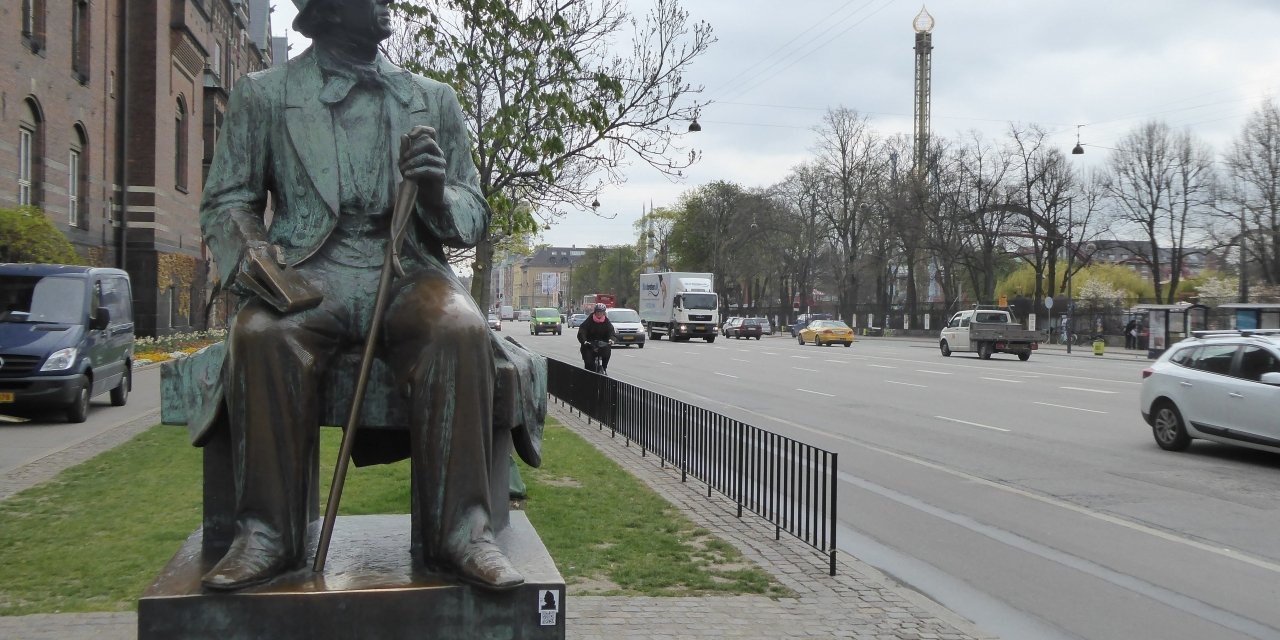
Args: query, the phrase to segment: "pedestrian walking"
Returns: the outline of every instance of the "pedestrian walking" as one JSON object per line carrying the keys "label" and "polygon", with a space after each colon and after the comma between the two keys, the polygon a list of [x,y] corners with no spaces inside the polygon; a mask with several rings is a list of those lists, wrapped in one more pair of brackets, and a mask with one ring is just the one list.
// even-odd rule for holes
{"label": "pedestrian walking", "polygon": [[1138,332],[1136,319],[1131,319],[1125,327],[1125,349],[1137,349],[1137,334]]}

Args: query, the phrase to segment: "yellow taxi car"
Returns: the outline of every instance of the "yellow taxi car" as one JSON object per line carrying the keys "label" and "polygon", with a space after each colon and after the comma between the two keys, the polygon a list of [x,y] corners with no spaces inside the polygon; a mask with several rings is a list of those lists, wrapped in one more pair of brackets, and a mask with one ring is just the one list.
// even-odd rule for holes
{"label": "yellow taxi car", "polygon": [[816,346],[829,345],[840,343],[849,348],[855,339],[853,330],[844,322],[836,320],[815,320],[799,331],[797,335],[799,344],[811,343]]}

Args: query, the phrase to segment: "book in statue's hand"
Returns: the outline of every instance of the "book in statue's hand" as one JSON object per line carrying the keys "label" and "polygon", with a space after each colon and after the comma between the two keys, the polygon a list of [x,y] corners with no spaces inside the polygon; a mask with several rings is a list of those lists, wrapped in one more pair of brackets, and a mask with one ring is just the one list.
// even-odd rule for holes
{"label": "book in statue's hand", "polygon": [[237,283],[273,307],[281,314],[289,314],[315,307],[323,300],[323,294],[295,271],[281,264],[267,251],[251,249],[246,252],[236,277]]}

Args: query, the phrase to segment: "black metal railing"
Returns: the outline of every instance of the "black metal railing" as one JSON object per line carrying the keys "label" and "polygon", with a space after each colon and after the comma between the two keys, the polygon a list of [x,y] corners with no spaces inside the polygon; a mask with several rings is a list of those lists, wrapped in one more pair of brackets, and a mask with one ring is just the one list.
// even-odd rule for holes
{"label": "black metal railing", "polygon": [[830,575],[836,575],[836,521],[837,454],[759,428],[714,412],[548,357],[548,393],[606,429],[640,446],[642,456],[656,455],[662,465],[670,464],[680,470],[682,483],[691,477],[706,484],[708,498],[714,489],[736,503],[738,517],[749,510],[774,525],[776,539],[785,531],[828,556]]}

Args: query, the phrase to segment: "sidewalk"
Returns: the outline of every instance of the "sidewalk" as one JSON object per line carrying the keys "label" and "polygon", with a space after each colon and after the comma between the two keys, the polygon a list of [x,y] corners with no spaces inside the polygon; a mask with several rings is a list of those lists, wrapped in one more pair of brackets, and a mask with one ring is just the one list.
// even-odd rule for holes
{"label": "sidewalk", "polygon": [[[641,597],[575,596],[571,586],[567,603],[567,637],[577,640],[669,640],[715,638],[848,638],[870,640],[974,640],[994,638],[931,600],[894,582],[859,560],[844,553],[838,554],[838,576],[827,576],[827,560],[803,543],[788,536],[774,541],[772,527],[751,515],[738,520],[731,504],[718,495],[709,499],[694,482],[683,484],[671,468],[661,469],[653,457],[641,458],[637,449],[627,447],[622,439],[615,439],[553,400],[548,408],[552,416],[583,437],[682,510],[696,524],[715,532],[797,594],[796,598],[773,599],[757,596],[667,598]],[[75,614],[47,614],[0,618],[0,638],[19,640],[131,640],[136,637],[136,615],[132,612]],[[0,499],[46,480],[58,471],[116,446],[145,427],[142,420],[125,423],[66,452],[35,461],[0,479]]]}

